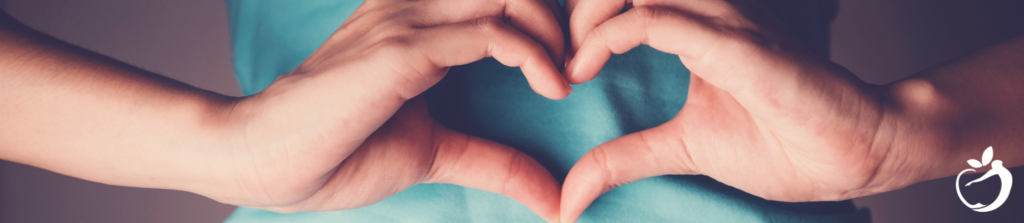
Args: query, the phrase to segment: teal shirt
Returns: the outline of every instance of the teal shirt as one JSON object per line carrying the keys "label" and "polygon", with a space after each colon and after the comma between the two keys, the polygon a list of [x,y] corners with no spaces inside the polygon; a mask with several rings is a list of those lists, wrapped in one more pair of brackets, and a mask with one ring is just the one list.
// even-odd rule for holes
{"label": "teal shirt", "polygon": [[[444,79],[425,93],[430,113],[437,121],[452,129],[512,146],[538,160],[561,182],[571,167],[589,150],[604,142],[626,134],[656,126],[674,117],[685,103],[690,73],[675,56],[642,46],[621,55],[614,55],[595,80],[574,87],[574,92],[564,100],[549,100],[533,92],[519,69],[507,67],[490,58],[462,66],[453,67]],[[856,210],[851,202],[787,203],[768,201],[723,184],[705,176],[663,176],[645,179],[613,189],[596,200],[580,218],[580,222],[842,222],[864,220],[866,212]],[[324,42],[363,1],[359,0],[228,0],[236,74],[245,95],[254,94],[271,84],[278,75],[291,71]],[[226,222],[544,222],[541,218],[519,203],[507,197],[485,191],[448,184],[419,184],[371,206],[351,210],[308,213],[282,214],[240,206]]]}

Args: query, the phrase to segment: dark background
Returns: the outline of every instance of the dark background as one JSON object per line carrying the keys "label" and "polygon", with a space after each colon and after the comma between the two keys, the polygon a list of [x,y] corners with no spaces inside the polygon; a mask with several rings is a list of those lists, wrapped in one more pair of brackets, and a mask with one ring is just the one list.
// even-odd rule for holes
{"label": "dark background", "polygon": [[[172,1],[108,0],[0,0],[0,7],[28,25],[69,42],[202,88],[229,95],[241,95],[232,71],[226,8],[223,0],[176,0]],[[831,58],[869,82],[884,83],[903,78],[919,71],[1024,33],[1024,0],[839,0],[839,14],[832,26]],[[175,191],[118,187],[89,182],[18,164],[0,161],[0,222],[221,222],[234,208],[191,193]],[[954,179],[950,177],[921,183],[896,191],[855,199],[856,204],[871,211],[875,222],[1023,222],[1024,217],[1024,181],[1017,181],[1006,205],[990,213],[976,213],[961,204],[955,193]],[[994,198],[998,180],[992,179],[963,190],[969,201],[987,203]],[[1024,179],[1024,168],[1011,169],[1018,179]],[[995,148],[995,159],[1001,159],[1000,150],[1024,148]],[[981,175],[971,175],[964,178],[965,182]],[[964,162],[948,165],[970,167]],[[978,160],[984,148],[977,148]]]}

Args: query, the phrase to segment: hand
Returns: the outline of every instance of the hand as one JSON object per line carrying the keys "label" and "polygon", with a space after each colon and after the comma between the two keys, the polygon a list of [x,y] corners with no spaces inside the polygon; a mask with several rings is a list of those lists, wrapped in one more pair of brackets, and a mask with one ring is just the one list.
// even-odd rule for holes
{"label": "hand", "polygon": [[440,80],[451,66],[465,64],[490,56],[509,66],[521,66],[532,88],[540,94],[556,100],[565,97],[571,90],[550,58],[563,58],[564,45],[561,29],[557,21],[559,9],[553,1],[515,0],[417,1],[378,0],[365,2],[325,43],[294,71],[283,76],[266,90],[239,103],[235,109],[245,133],[236,152],[237,171],[244,175],[237,182],[248,190],[228,201],[232,203],[282,212],[319,211],[350,209],[370,205],[418,183],[451,183],[504,194],[523,203],[544,218],[553,219],[558,216],[559,186],[550,174],[532,158],[509,147],[449,130],[430,118],[423,100],[417,96]]}
{"label": "hand", "polygon": [[570,83],[581,83],[594,78],[612,53],[623,53],[641,44],[676,55],[692,72],[686,105],[675,118],[657,127],[618,138],[596,147],[579,160],[569,173],[564,183],[561,210],[563,222],[574,222],[593,200],[610,189],[647,177],[670,174],[703,174],[752,194],[771,200],[790,201],[841,200],[899,188],[918,181],[912,173],[901,179],[878,173],[891,170],[902,164],[889,154],[894,126],[878,93],[880,88],[865,83],[840,66],[814,56],[801,46],[765,6],[756,1],[730,1],[640,0],[632,1],[633,8],[619,15],[628,0],[568,0],[572,41],[577,51],[566,69]]}

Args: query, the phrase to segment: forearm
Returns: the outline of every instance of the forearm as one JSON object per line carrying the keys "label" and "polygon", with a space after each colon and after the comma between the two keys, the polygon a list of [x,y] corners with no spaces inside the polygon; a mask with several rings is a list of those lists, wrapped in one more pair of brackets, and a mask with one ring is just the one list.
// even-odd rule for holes
{"label": "forearm", "polygon": [[891,132],[895,133],[890,153],[890,166],[903,166],[892,170],[902,173],[910,172],[920,181],[956,175],[961,170],[969,167],[965,161],[969,159],[980,159],[985,147],[994,146],[995,159],[1003,160],[1005,167],[1024,166],[1024,91],[1019,90],[1024,86],[1024,38],[1020,37],[989,48],[970,56],[924,72],[913,77],[890,85],[890,101],[887,113],[896,124]]}
{"label": "forearm", "polygon": [[227,174],[228,169],[215,166],[225,162],[224,157],[230,156],[229,113],[234,99],[207,92],[130,66],[59,41],[28,29],[0,12],[0,117],[0,158],[39,167],[60,173],[89,180],[115,185],[186,190],[195,192]]}

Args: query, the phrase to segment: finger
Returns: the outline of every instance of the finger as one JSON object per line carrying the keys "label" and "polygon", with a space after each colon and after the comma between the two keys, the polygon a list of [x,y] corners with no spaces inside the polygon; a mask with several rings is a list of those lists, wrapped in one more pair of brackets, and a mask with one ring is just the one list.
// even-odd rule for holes
{"label": "finger", "polygon": [[417,34],[416,45],[421,47],[419,52],[428,56],[434,64],[443,67],[467,64],[485,57],[492,57],[507,66],[520,67],[533,90],[539,94],[552,99],[560,99],[566,97],[572,90],[568,83],[557,69],[543,47],[528,37],[494,17],[484,17],[475,20],[425,29]]}
{"label": "finger", "polygon": [[564,65],[565,45],[560,19],[559,20],[561,10],[556,3],[550,0],[505,0],[506,4],[505,14],[509,19],[512,25],[544,45],[552,60],[557,65]]}
{"label": "finger", "polygon": [[605,143],[593,149],[583,156],[573,167],[568,174],[563,185],[561,205],[561,222],[574,222],[594,200],[602,194],[616,187],[638,180],[649,177],[670,174],[696,174],[689,156],[679,134],[680,130],[674,121],[670,122],[654,128],[624,136]]}
{"label": "finger", "polygon": [[[567,77],[571,83],[580,83],[588,81],[595,77],[612,53],[621,54],[641,44],[647,44],[659,50],[679,55],[681,59],[699,57],[706,59],[706,54],[712,46],[721,45],[721,34],[716,30],[710,28],[697,17],[684,13],[664,8],[643,6],[638,6],[601,24],[588,33],[586,39],[578,49],[574,58],[566,69]],[[690,68],[691,64],[683,61]]]}
{"label": "finger", "polygon": [[482,16],[488,16],[508,18],[508,22],[523,33],[542,44],[553,60],[560,68],[563,63],[565,44],[564,36],[561,27],[561,10],[557,3],[551,0],[492,0],[488,1],[470,0],[436,0],[428,3],[410,18],[423,21],[414,21],[426,26],[432,26],[455,23],[476,19]]}
{"label": "finger", "polygon": [[[801,51],[767,39],[766,34],[755,34],[745,29],[734,29],[715,25],[704,17],[660,7],[639,6],[611,19],[597,27],[590,33],[566,69],[566,78],[572,83],[580,83],[593,79],[612,53],[622,53],[641,44],[646,44],[661,51],[678,55],[683,64],[694,74],[716,87],[732,94],[740,103],[754,114],[776,117],[805,117],[812,114],[793,114],[812,110],[779,109],[778,104],[806,104],[809,94],[828,101],[848,95],[864,83],[840,66],[806,56]],[[765,95],[772,95],[772,100],[764,100]]]}
{"label": "finger", "polygon": [[570,16],[569,21],[570,34],[571,44],[573,49],[578,49],[584,38],[592,30],[598,25],[619,14],[627,2],[632,2],[632,0],[566,0],[566,9]]}
{"label": "finger", "polygon": [[[661,7],[668,8],[704,17],[718,17],[732,13],[737,13],[736,9],[728,2],[719,0],[688,0],[684,1],[672,0],[594,0],[590,1],[570,0],[566,0],[566,9],[570,16],[570,37],[571,35],[570,53],[574,54],[581,46],[596,28],[610,19],[615,17],[621,12],[627,10],[632,11],[632,7]],[[637,35],[641,35],[644,33],[628,32],[625,30],[615,30],[622,32],[618,34]],[[578,84],[586,81],[570,81],[570,83]],[[572,63],[570,59],[565,69],[568,69]],[[574,55],[568,55],[567,58],[573,58]],[[632,25],[642,25],[639,23]]]}
{"label": "finger", "polygon": [[465,186],[501,194],[520,202],[546,220],[553,223],[559,216],[560,186],[546,169],[532,158],[512,148],[487,140],[444,129],[438,132],[440,140],[435,161],[426,182],[447,183]]}

